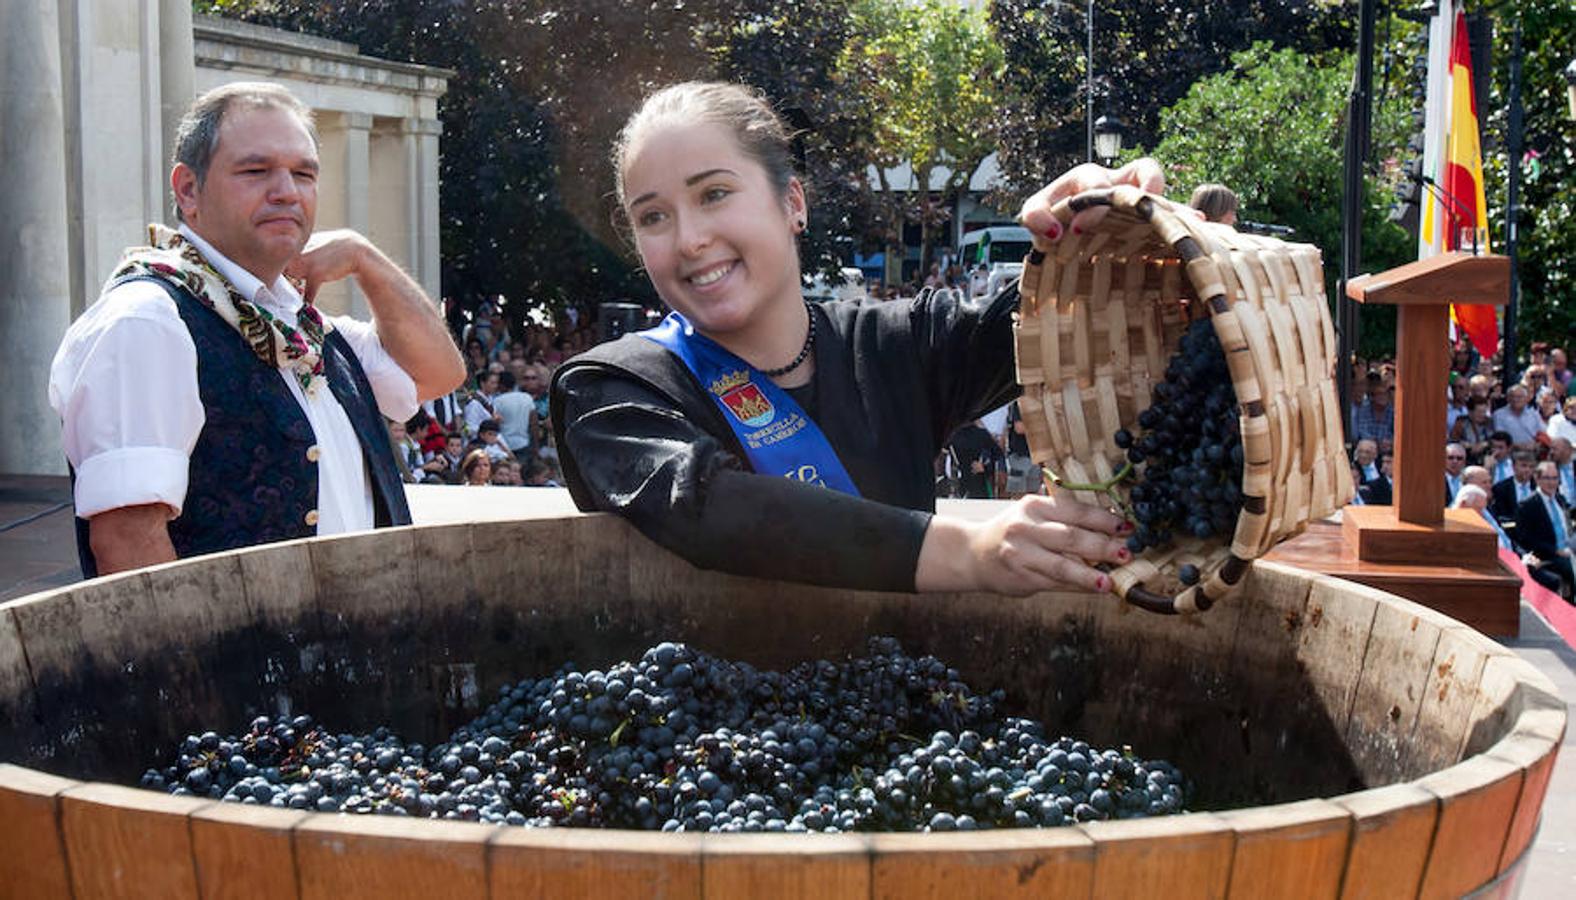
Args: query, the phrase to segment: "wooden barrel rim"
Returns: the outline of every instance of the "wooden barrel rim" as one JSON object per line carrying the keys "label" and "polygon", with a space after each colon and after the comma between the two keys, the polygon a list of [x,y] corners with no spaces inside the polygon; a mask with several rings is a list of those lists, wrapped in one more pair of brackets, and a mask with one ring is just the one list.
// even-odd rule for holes
{"label": "wooden barrel rim", "polygon": [[[1408,781],[1318,800],[1146,820],[1086,823],[1056,829],[996,831],[976,834],[722,835],[655,835],[650,832],[549,830],[294,812],[164,795],[110,784],[69,780],[11,764],[0,765],[0,811],[23,801],[43,803],[56,814],[88,805],[121,810],[128,816],[174,816],[182,834],[200,820],[218,816],[231,825],[338,848],[327,853],[428,844],[457,853],[468,847],[482,866],[498,851],[529,849],[534,853],[609,853],[626,860],[679,857],[729,860],[780,855],[809,866],[837,866],[848,860],[877,860],[904,853],[944,855],[949,852],[1088,853],[1089,849],[1145,846],[1162,835],[1238,840],[1339,821],[1375,821],[1420,803],[1435,817],[1454,802],[1494,788],[1503,797],[1505,778],[1516,780],[1509,795],[1515,812],[1496,871],[1502,872],[1529,846],[1550,767],[1565,730],[1565,710],[1551,683],[1532,666],[1476,632],[1399,598],[1272,563],[1262,565],[1267,575],[1298,580],[1345,596],[1355,621],[1368,609],[1430,620],[1481,651],[1491,664],[1478,677],[1486,685],[1491,670],[1501,679],[1498,722],[1487,745],[1451,765]],[[213,558],[182,562],[89,584],[143,578],[152,592]],[[382,534],[279,544],[244,552],[265,559],[290,560],[284,550],[325,540],[371,540]],[[77,588],[67,588],[0,605],[0,617],[23,604],[45,604],[68,599]],[[474,526],[425,526],[391,533],[440,535]],[[1359,830],[1348,824],[1339,833],[1348,848]],[[47,829],[42,838],[55,840],[56,829]]]}

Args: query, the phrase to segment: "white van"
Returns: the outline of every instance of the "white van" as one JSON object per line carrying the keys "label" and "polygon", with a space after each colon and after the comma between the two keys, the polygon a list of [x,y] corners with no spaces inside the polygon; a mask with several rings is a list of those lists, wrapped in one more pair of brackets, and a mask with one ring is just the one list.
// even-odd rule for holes
{"label": "white van", "polygon": [[1020,226],[991,226],[967,232],[960,241],[958,258],[965,271],[969,273],[968,294],[970,298],[993,295],[999,288],[1021,274],[1023,260],[1032,247],[1032,237],[1028,229]]}

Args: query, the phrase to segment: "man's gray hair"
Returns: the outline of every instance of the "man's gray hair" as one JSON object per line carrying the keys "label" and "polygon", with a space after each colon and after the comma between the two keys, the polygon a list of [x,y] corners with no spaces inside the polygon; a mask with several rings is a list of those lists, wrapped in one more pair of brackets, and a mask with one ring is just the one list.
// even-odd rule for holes
{"label": "man's gray hair", "polygon": [[[220,131],[224,118],[233,107],[249,108],[280,108],[295,114],[301,121],[316,145],[318,140],[313,111],[286,89],[278,85],[266,82],[236,82],[215,88],[196,98],[177,126],[175,137],[174,163],[185,165],[195,173],[199,187],[204,183],[219,140]],[[177,204],[176,217],[184,221]]]}

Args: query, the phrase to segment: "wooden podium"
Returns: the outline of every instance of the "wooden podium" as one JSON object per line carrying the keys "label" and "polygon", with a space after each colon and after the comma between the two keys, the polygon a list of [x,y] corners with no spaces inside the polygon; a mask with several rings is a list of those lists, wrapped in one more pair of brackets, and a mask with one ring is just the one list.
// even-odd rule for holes
{"label": "wooden podium", "polygon": [[1451,252],[1373,275],[1361,276],[1347,283],[1347,295],[1358,303],[1397,305],[1397,379],[1395,405],[1394,506],[1347,506],[1343,512],[1343,554],[1351,559],[1374,563],[1484,565],[1497,563],[1497,536],[1474,510],[1447,510],[1441,458],[1445,437],[1449,304],[1505,305],[1508,296],[1509,266],[1508,257]]}
{"label": "wooden podium", "polygon": [[1276,546],[1263,558],[1362,583],[1419,602],[1491,635],[1516,636],[1519,631],[1521,580],[1499,561],[1495,531],[1472,510],[1446,510],[1442,452],[1445,441],[1448,305],[1453,303],[1504,305],[1508,293],[1508,258],[1451,253],[1351,281],[1346,292],[1357,302],[1398,305],[1398,374],[1395,427],[1394,506],[1345,506],[1341,525],[1313,522],[1304,534]]}

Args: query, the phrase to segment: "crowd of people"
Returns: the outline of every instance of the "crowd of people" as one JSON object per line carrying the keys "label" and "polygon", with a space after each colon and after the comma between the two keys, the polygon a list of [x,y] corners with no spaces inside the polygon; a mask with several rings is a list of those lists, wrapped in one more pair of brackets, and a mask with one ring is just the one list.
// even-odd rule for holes
{"label": "crowd of people", "polygon": [[566,360],[586,350],[596,342],[595,330],[580,310],[569,311],[550,326],[531,321],[513,329],[498,304],[490,301],[481,304],[467,317],[462,314],[450,315],[451,335],[465,362],[466,380],[457,390],[425,402],[410,420],[387,422],[401,476],[406,483],[559,487],[563,482],[550,416],[548,391],[553,371]]}
{"label": "crowd of people", "polygon": [[[1447,504],[1476,511],[1495,529],[1501,546],[1519,554],[1534,579],[1570,600],[1576,592],[1576,576],[1572,569],[1572,509],[1576,507],[1576,450],[1576,391],[1566,349],[1533,343],[1530,363],[1507,388],[1494,358],[1479,358],[1464,341],[1453,351],[1448,391],[1443,465]],[[1358,485],[1355,503],[1386,505],[1392,503],[1395,369],[1392,361],[1359,364],[1354,370],[1351,395],[1355,400],[1348,429],[1354,482]]]}

